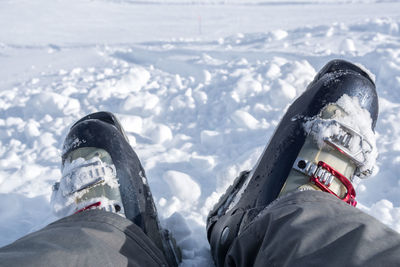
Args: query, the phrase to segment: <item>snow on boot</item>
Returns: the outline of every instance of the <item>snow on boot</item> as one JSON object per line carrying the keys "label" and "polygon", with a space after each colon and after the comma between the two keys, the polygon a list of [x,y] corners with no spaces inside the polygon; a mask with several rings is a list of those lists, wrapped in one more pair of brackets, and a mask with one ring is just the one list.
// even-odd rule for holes
{"label": "snow on boot", "polygon": [[335,104],[330,104],[324,107],[320,114],[306,122],[304,125],[307,135],[306,140],[295,161],[287,179],[280,193],[282,195],[288,192],[298,189],[302,190],[313,189],[319,190],[330,193],[336,196],[351,205],[356,206],[357,203],[355,199],[356,195],[353,184],[358,182],[357,177],[363,178],[368,176],[372,173],[377,155],[374,133],[371,128],[372,122],[368,112],[361,108],[356,97],[351,98],[344,94]]}
{"label": "snow on boot", "polygon": [[354,206],[356,205],[355,194],[353,183],[357,181],[357,176],[363,178],[371,174],[377,154],[375,143],[374,130],[378,114],[378,100],[374,82],[365,70],[351,63],[341,60],[334,60],[325,65],[310,84],[304,93],[293,102],[282,119],[261,156],[253,169],[249,171],[242,172],[218,202],[208,216],[207,221],[207,232],[214,260],[217,266],[223,266],[226,254],[234,240],[246,225],[254,219],[260,211],[279,197],[295,190],[320,190],[331,194]]}
{"label": "snow on boot", "polygon": [[125,217],[115,166],[112,161],[111,156],[103,149],[91,147],[83,147],[72,151],[68,155],[62,166],[62,177],[60,181],[53,186],[52,204],[55,214],[59,217],[63,217],[89,209],[102,209],[119,215]]}
{"label": "snow on boot", "polygon": [[63,217],[91,209],[102,209],[106,211],[113,212],[130,220],[142,229],[146,234],[164,254],[170,266],[177,266],[181,260],[181,253],[170,233],[161,227],[157,216],[157,212],[144,170],[135,152],[131,147],[120,123],[112,113],[106,112],[97,112],[84,117],[72,126],[65,140],[62,155],[62,179],[53,186],[52,202],[53,210],[59,217]]}

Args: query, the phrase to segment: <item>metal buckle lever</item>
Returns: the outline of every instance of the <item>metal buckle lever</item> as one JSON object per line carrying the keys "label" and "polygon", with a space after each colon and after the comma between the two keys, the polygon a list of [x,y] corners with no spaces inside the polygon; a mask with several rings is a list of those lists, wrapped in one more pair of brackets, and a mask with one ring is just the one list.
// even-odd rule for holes
{"label": "metal buckle lever", "polygon": [[[324,162],[320,161],[316,164],[310,161],[301,158],[297,158],[292,168],[310,177],[310,181],[323,191],[334,195],[343,201],[355,207],[357,205],[357,201],[355,199],[356,193],[352,184],[346,177]],[[335,177],[343,184],[347,192],[343,198],[340,197],[334,192],[329,188]]]}
{"label": "metal buckle lever", "polygon": [[[344,131],[344,135],[337,135],[329,137],[324,137],[324,141],[338,150],[349,158],[359,167],[364,166],[367,160],[366,154],[371,153],[372,149],[371,143],[361,134],[357,132],[357,131],[346,125],[337,121],[333,122],[338,125]],[[350,144],[351,140],[354,140],[356,136],[359,138],[359,147],[358,151],[350,151]],[[359,158],[361,154],[363,158]]]}
{"label": "metal buckle lever", "polygon": [[335,193],[331,190],[329,188],[326,184],[321,182],[321,177],[315,174],[311,176],[310,180],[323,191],[330,193],[336,196],[340,199],[349,204],[355,207],[357,205],[357,201],[355,200],[356,194],[354,188],[351,183],[347,178],[330,166],[321,160],[318,164],[319,170],[325,170],[329,173],[336,177],[345,187],[347,191],[344,197],[342,198],[340,197]]}

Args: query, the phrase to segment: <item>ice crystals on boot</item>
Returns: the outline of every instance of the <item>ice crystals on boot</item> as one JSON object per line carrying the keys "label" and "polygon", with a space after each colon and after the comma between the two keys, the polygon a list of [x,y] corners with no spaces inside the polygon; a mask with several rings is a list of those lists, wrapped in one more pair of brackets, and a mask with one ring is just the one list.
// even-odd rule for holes
{"label": "ice crystals on boot", "polygon": [[66,163],[63,170],[62,174],[62,178],[60,184],[60,189],[64,195],[64,196],[79,192],[96,184],[104,181],[107,184],[112,188],[119,187],[116,178],[116,170],[114,165],[110,165],[103,162],[97,157],[96,157],[86,161],[82,158],[77,159],[71,162],[70,164]]}
{"label": "ice crystals on boot", "polygon": [[68,143],[64,144],[64,146],[62,150],[63,150],[63,154],[64,154],[68,151],[80,146],[82,144],[86,143],[86,140],[80,140],[79,138],[75,138],[75,139]]}

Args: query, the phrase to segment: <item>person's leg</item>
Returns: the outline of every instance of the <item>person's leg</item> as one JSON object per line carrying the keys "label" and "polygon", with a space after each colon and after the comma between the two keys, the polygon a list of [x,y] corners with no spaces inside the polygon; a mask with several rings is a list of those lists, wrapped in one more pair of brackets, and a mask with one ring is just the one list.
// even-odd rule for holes
{"label": "person's leg", "polygon": [[298,191],[284,196],[264,209],[242,232],[233,242],[227,254],[225,261],[225,266],[319,266],[398,266],[400,262],[400,235],[377,220],[327,193],[316,191]]}
{"label": "person's leg", "polygon": [[207,217],[207,232],[212,254],[217,266],[244,266],[259,265],[284,266],[326,266],[332,257],[337,257],[332,265],[360,266],[366,263],[378,262],[388,256],[387,264],[398,261],[400,238],[398,234],[351,206],[356,206],[356,193],[353,187],[354,181],[359,177],[371,175],[377,154],[374,132],[378,114],[378,100],[374,82],[367,72],[358,66],[342,60],[334,60],[325,65],[304,92],[288,109],[252,171],[242,173],[227,190]]}
{"label": "person's leg", "polygon": [[0,248],[0,266],[168,266],[167,262],[163,254],[144,233],[143,230],[129,220],[113,213],[100,210],[90,210],[78,213],[55,222],[38,231],[24,237],[7,246]]}
{"label": "person's leg", "polygon": [[85,116],[72,126],[64,142],[62,156],[62,179],[53,186],[52,204],[54,212],[62,219],[5,247],[0,249],[0,263],[9,266],[44,266],[48,265],[59,266],[114,266],[118,265],[155,266],[177,266],[181,258],[179,249],[174,240],[167,230],[161,228],[152,196],[145,173],[137,156],[130,145],[117,118],[109,112],[99,112]]}

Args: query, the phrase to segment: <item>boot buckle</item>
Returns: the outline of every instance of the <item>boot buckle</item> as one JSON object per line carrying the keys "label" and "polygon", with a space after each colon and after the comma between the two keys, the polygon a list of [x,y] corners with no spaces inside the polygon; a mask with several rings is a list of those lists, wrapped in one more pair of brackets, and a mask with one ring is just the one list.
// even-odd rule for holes
{"label": "boot buckle", "polygon": [[[310,180],[318,187],[323,191],[334,195],[343,201],[355,207],[357,205],[357,201],[355,200],[356,194],[353,186],[349,180],[343,175],[330,166],[326,163],[321,160],[318,164],[318,168],[316,172],[311,176]],[[345,187],[347,191],[343,198],[340,197],[329,188],[329,185],[324,184],[322,177],[326,175],[326,174],[330,174],[337,178]],[[322,175],[319,173],[323,173]],[[333,177],[330,178],[333,179]]]}
{"label": "boot buckle", "polygon": [[[352,184],[346,177],[337,171],[332,167],[326,163],[322,161],[320,161],[316,164],[310,161],[304,159],[298,158],[292,168],[310,177],[310,181],[323,191],[331,194],[337,197],[343,201],[355,207],[357,205],[357,201],[355,201],[356,193]],[[341,182],[346,189],[346,194],[342,197],[339,196],[329,188],[331,184],[335,178]]]}
{"label": "boot buckle", "polygon": [[[323,139],[327,144],[333,147],[350,159],[358,168],[358,169],[363,166],[367,163],[367,154],[371,153],[373,149],[372,144],[361,134],[349,126],[346,125],[337,121],[333,122],[342,130],[343,134],[340,134],[327,137]],[[362,173],[358,173],[358,175],[362,175],[369,176],[372,172],[371,170],[367,170]],[[358,144],[351,144],[354,142],[358,142]]]}

